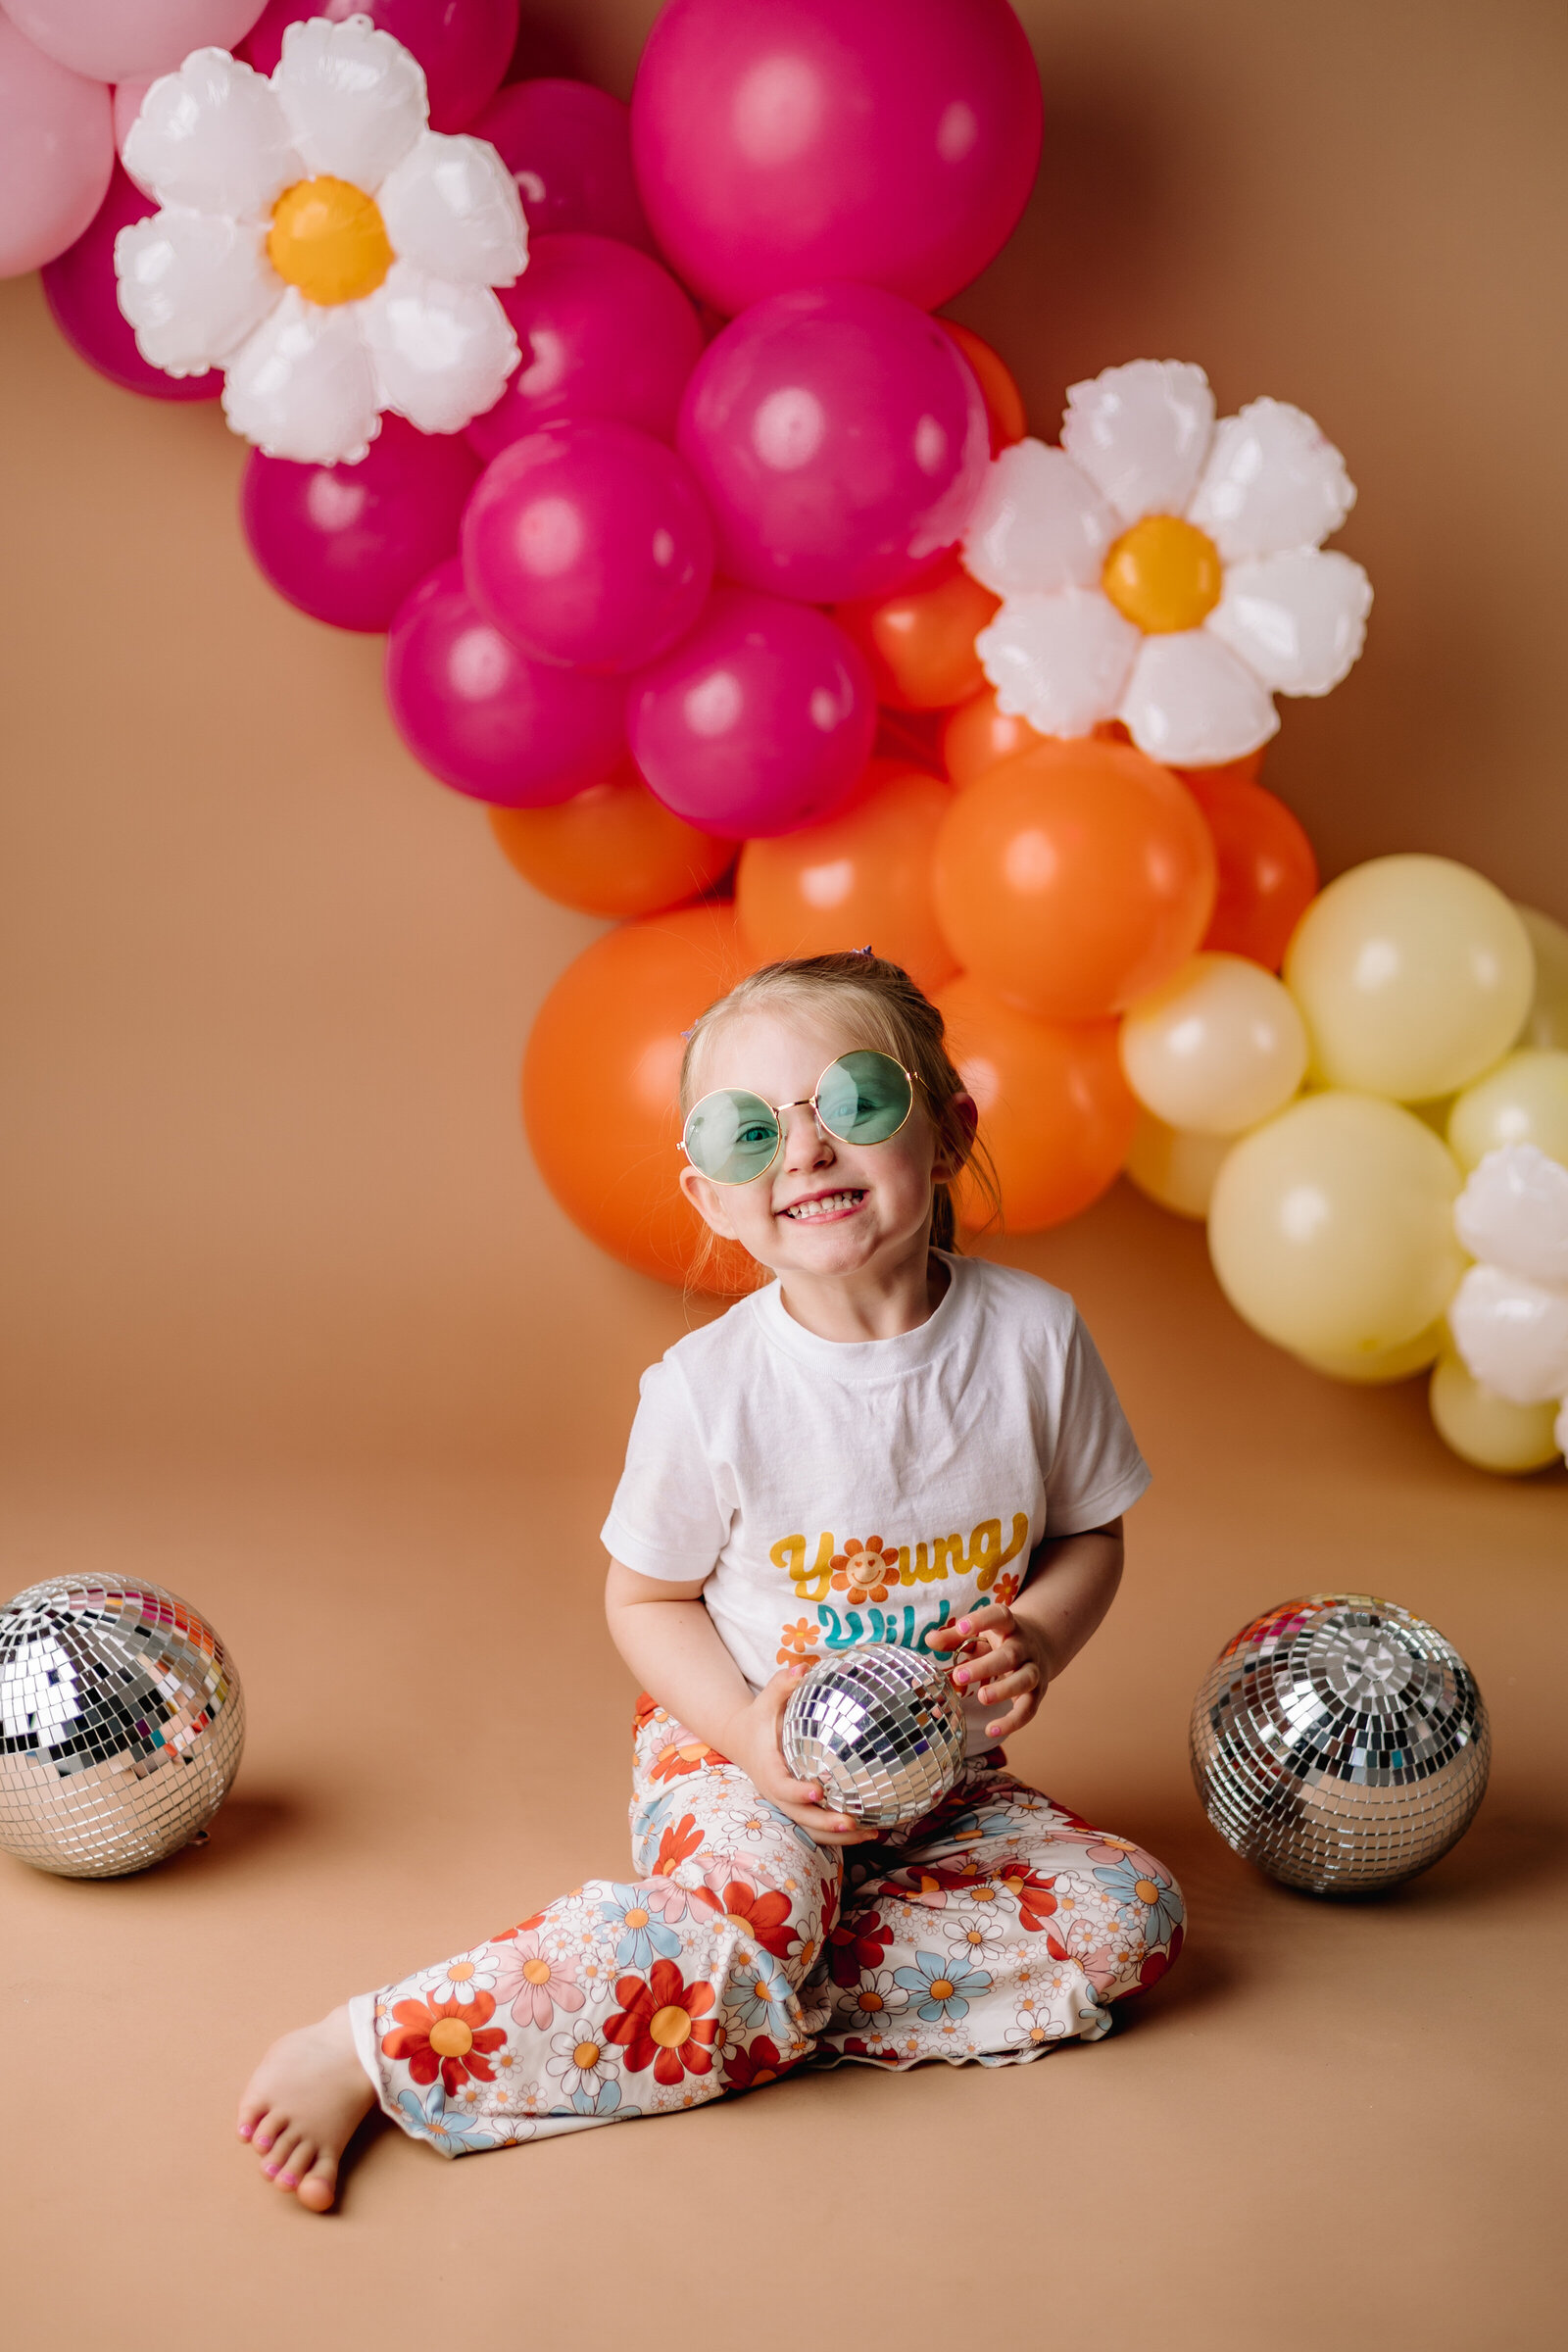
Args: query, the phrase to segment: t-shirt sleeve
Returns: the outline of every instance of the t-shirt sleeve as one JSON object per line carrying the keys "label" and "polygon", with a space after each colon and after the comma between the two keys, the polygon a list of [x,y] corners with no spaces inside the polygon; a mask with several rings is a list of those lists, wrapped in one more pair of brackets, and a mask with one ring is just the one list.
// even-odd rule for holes
{"label": "t-shirt sleeve", "polygon": [[729,1535],[729,1514],[721,1504],[687,1383],[666,1360],[644,1372],[623,1471],[600,1538],[611,1555],[638,1574],[674,1582],[692,1582],[710,1575]]}
{"label": "t-shirt sleeve", "polygon": [[1137,1501],[1150,1483],[1151,1474],[1139,1451],[1108,1374],[1085,1325],[1076,1314],[1065,1359],[1062,1394],[1054,1457],[1046,1469],[1047,1540],[1086,1531],[1114,1518]]}

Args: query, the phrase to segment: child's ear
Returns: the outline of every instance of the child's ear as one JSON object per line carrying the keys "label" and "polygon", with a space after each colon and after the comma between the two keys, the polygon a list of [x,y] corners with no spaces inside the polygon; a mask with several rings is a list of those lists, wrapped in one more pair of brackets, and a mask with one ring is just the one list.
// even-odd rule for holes
{"label": "child's ear", "polygon": [[679,1172],[679,1184],[684,1196],[710,1230],[722,1238],[737,1239],[734,1226],[725,1212],[723,1192],[687,1163]]}
{"label": "child's ear", "polygon": [[960,1154],[944,1146],[939,1138],[932,1172],[934,1180],[952,1182],[959,1175],[970,1154],[978,1125],[979,1114],[977,1105],[968,1092],[962,1092],[952,1098],[950,1106],[964,1133],[964,1147]]}

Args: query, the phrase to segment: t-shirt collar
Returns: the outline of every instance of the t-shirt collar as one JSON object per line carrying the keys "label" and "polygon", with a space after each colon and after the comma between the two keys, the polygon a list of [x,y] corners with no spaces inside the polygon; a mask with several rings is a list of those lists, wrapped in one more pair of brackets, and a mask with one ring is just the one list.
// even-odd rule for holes
{"label": "t-shirt collar", "polygon": [[913,1330],[885,1339],[841,1343],[816,1336],[791,1317],[784,1305],[777,1278],[749,1300],[769,1342],[794,1359],[826,1376],[851,1381],[896,1378],[924,1366],[951,1345],[973,1305],[972,1265],[947,1251],[935,1251],[949,1267],[950,1281],[944,1296],[928,1318]]}

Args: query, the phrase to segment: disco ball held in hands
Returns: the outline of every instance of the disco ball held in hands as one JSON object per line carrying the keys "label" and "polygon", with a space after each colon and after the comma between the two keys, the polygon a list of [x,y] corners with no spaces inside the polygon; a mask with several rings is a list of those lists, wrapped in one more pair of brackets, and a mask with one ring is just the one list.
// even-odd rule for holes
{"label": "disco ball held in hands", "polygon": [[60,1579],[30,1586],[0,1611],[0,1847],[44,1871],[74,1878],[106,1878],[137,1871],[161,1861],[199,1835],[220,1806],[238,1768],[245,1731],[243,1692],[231,1662],[216,1633],[183,1600],[145,1580]]}
{"label": "disco ball held in hands", "polygon": [[965,1759],[966,1728],[962,1707],[952,1687],[948,1662],[920,1652],[890,1646],[865,1646],[818,1659],[790,1695],[783,1722],[781,1747],[790,1770],[800,1779],[817,1782],[829,1803],[868,1825],[890,1829],[915,1821],[934,1808],[956,1784]]}
{"label": "disco ball held in hands", "polygon": [[1484,1701],[1464,1660],[1433,1626],[1391,1602],[1360,1594],[1318,1594],[1286,1603],[1246,1625],[1222,1650],[1198,1692],[1191,1725],[1192,1765],[1200,1797],[1213,1827],[1237,1852],[1285,1885],[1323,1894],[1349,1895],[1380,1891],[1429,1867],[1464,1834],[1485,1792],[1490,1757],[1490,1732]]}

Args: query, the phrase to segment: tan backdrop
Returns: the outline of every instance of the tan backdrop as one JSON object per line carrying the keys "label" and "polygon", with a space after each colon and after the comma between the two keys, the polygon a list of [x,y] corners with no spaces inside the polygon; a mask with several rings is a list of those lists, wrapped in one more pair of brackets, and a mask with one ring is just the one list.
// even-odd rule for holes
{"label": "tan backdrop", "polygon": [[[466,1942],[591,1871],[624,1868],[622,1734],[630,1690],[600,1628],[596,1536],[642,1367],[682,1330],[680,1299],[599,1257],[543,1195],[517,1130],[515,1064],[538,1000],[597,926],[532,897],[495,855],[481,816],[421,774],[396,744],[379,693],[379,644],[318,628],[274,598],[251,566],[233,514],[242,454],[215,412],[164,408],[113,389],[71,357],[30,280],[0,287],[4,568],[5,1590],[67,1566],[151,1572],[211,1611],[246,1675],[254,1725],[241,1786],[207,1846],[147,1879],[92,1888],[0,1870],[0,1956],[14,2099],[0,2169],[28,2254],[4,2292],[28,2340],[140,2342],[194,2318],[245,2352],[286,2332],[394,2345],[457,2326],[598,2346],[784,2345],[811,2332],[945,2347],[960,2328],[1017,2339],[1315,2348],[1330,2331],[1535,2348],[1552,2329],[1557,1959],[1568,1481],[1490,1482],[1442,1450],[1415,1386],[1367,1396],[1320,1384],[1242,1330],[1217,1297],[1198,1234],[1120,1189],[1088,1219],[1008,1251],[1080,1296],[1154,1466],[1122,1603],[1014,1759],[1169,1855],[1194,1900],[1195,1941],[1178,1977],[1122,2034],[1035,2070],[795,2082],[651,2135],[616,2132],[448,2169],[391,2136],[373,2139],[338,2221],[317,2226],[257,2185],[225,2137],[237,2084],[260,2042],[351,1990]],[[1398,847],[1446,852],[1568,918],[1568,808],[1561,768],[1563,18],[1544,1],[1060,0],[1023,7],[1048,93],[1046,169],[1019,235],[954,310],[1000,344],[1050,435],[1068,381],[1140,353],[1202,360],[1226,408],[1265,391],[1302,404],[1345,449],[1361,500],[1340,543],[1369,565],[1379,595],[1364,662],[1328,702],[1291,705],[1267,775],[1303,816],[1328,870]],[[1201,1824],[1186,1779],[1183,1727],[1199,1672],[1240,1619],[1294,1590],[1380,1589],[1436,1618],[1473,1660],[1498,1720],[1494,1793],[1466,1845],[1401,1898],[1351,1911],[1288,1898],[1235,1863]],[[540,60],[627,88],[652,5],[562,0],[536,17]]]}

